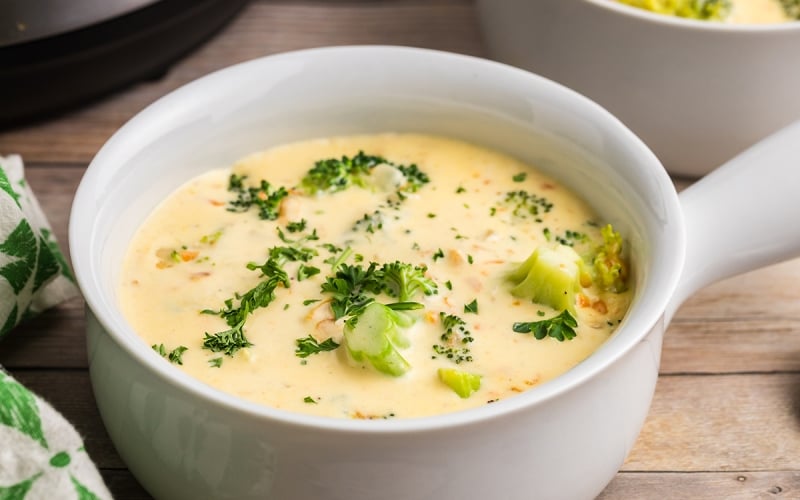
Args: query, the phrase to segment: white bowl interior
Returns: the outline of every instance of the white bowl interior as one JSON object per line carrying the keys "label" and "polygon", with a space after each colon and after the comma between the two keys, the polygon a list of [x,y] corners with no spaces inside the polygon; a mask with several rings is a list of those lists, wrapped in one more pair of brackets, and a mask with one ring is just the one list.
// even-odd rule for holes
{"label": "white bowl interior", "polygon": [[206,170],[228,165],[247,154],[286,142],[314,137],[372,132],[407,131],[437,134],[462,139],[505,152],[544,170],[574,189],[632,242],[637,292],[632,310],[615,336],[590,358],[555,381],[483,411],[499,411],[556,394],[602,369],[641,339],[658,320],[676,284],[683,259],[683,235],[680,208],[669,178],[651,152],[627,129],[594,103],[543,78],[500,64],[464,56],[400,47],[342,47],[295,52],[252,61],[209,75],[155,102],[118,131],[93,160],[78,190],[71,215],[70,242],[74,267],[87,303],[101,323],[130,354],[176,382],[218,401],[281,417],[280,410],[258,409],[198,383],[156,359],[123,318],[117,305],[117,285],[122,257],[135,230],[160,200],[190,178]]}

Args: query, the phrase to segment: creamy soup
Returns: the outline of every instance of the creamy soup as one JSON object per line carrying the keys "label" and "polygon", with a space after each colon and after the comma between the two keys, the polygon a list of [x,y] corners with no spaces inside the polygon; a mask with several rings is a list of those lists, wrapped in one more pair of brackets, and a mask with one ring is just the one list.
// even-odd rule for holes
{"label": "creamy soup", "polygon": [[125,258],[119,290],[121,306],[128,321],[154,351],[202,382],[242,398],[291,411],[346,418],[392,418],[439,414],[487,404],[526,391],[574,367],[605,342],[626,313],[631,297],[628,263],[620,235],[599,220],[589,207],[556,181],[507,156],[456,140],[413,134],[382,134],[313,140],[285,145],[249,156],[229,168],[208,172],[188,182],[157,207],[135,235]]}
{"label": "creamy soup", "polygon": [[734,24],[762,24],[781,23],[795,20],[800,18],[800,0],[617,0],[619,2],[663,14],[696,19],[716,21]]}

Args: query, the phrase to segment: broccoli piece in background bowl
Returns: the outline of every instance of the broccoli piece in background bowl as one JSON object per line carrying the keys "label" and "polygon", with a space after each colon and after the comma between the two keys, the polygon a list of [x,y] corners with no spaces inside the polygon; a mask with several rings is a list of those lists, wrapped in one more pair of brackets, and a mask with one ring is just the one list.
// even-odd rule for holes
{"label": "broccoli piece in background bowl", "polygon": [[660,14],[669,15],[690,19],[722,21],[730,14],[731,7],[729,0],[617,0],[621,3]]}

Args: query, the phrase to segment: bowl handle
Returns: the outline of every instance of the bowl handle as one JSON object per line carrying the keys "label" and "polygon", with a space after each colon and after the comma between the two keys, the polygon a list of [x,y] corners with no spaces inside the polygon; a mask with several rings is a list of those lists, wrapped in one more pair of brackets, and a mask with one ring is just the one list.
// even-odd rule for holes
{"label": "bowl handle", "polygon": [[677,309],[688,297],[701,288],[722,279],[795,257],[800,256],[800,120],[771,135],[727,162],[682,192],[679,197],[684,213],[686,229],[686,258],[680,282],[666,310],[666,319],[670,320]]}

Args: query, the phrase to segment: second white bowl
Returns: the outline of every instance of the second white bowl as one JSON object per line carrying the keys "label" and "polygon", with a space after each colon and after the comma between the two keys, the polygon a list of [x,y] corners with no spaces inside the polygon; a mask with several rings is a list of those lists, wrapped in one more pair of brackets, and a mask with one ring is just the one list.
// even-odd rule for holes
{"label": "second white bowl", "polygon": [[797,62],[797,49],[800,45],[800,22],[770,25],[728,25],[712,22],[681,19],[652,13],[607,0],[479,0],[477,4],[486,42],[492,57],[553,79],[586,95],[608,109],[644,140],[672,174],[700,177],[771,133],[800,118],[800,66]]}

